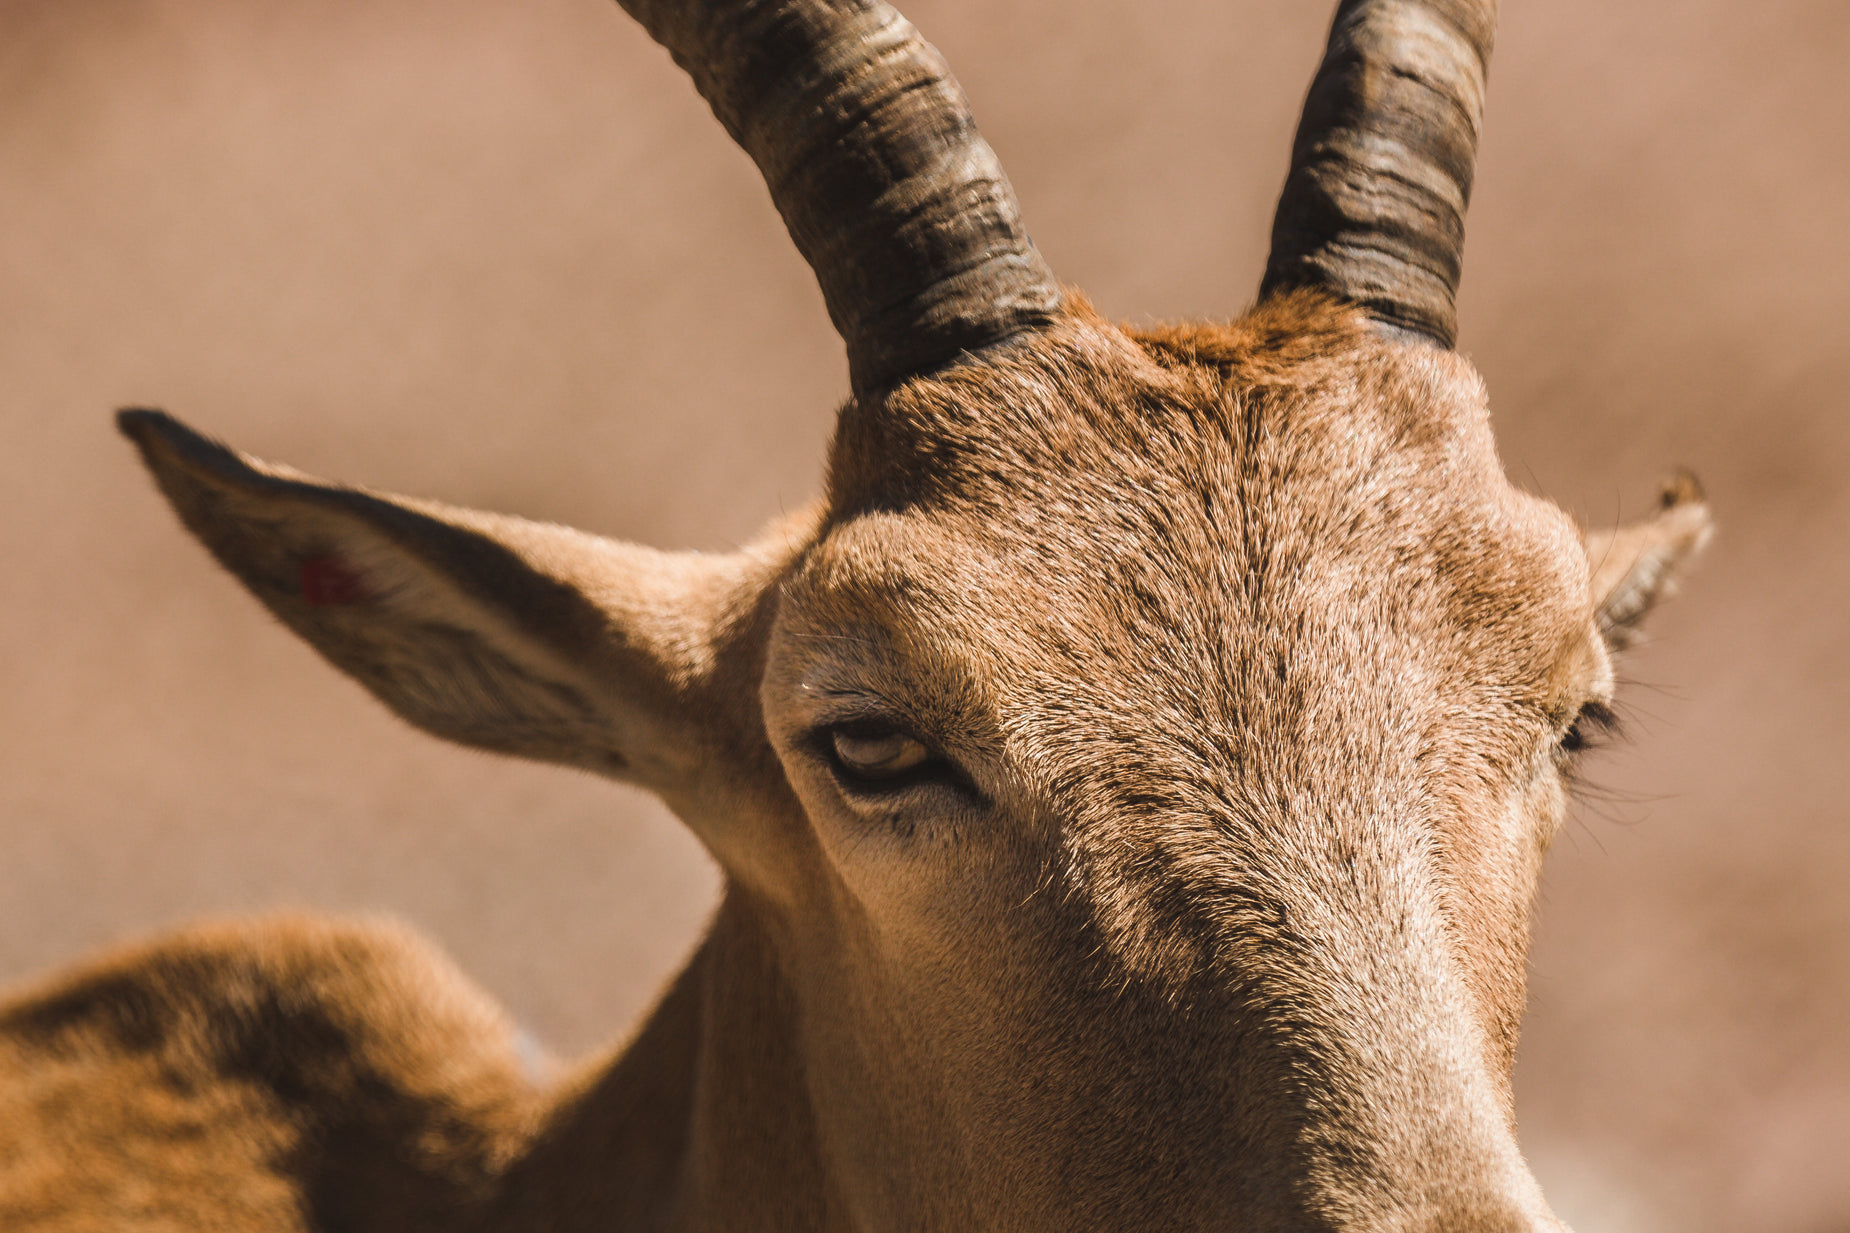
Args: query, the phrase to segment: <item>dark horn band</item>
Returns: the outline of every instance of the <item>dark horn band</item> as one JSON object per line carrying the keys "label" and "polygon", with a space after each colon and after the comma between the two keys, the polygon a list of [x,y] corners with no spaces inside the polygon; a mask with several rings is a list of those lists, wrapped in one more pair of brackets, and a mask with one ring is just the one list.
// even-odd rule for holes
{"label": "dark horn band", "polygon": [[1272,249],[1260,295],[1298,287],[1320,287],[1361,304],[1384,323],[1411,330],[1449,348],[1456,340],[1455,298],[1462,268],[1464,229],[1482,115],[1485,79],[1496,23],[1496,0],[1343,0],[1334,19],[1327,52],[1309,91],[1273,228]]}
{"label": "dark horn band", "polygon": [[831,318],[846,343],[853,390],[865,394],[1052,319],[1062,301],[1058,285],[1023,230],[1013,193],[992,150],[976,131],[966,99],[938,54],[890,5],[863,0],[619,0],[690,76],[725,128],[757,164],[792,237],[819,281]]}

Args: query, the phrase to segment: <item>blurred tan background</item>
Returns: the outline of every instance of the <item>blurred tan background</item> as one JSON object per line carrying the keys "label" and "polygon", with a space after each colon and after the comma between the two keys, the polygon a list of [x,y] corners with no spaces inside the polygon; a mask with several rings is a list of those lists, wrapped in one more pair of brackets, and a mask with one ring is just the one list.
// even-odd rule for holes
{"label": "blurred tan background", "polygon": [[[552,1045],[577,1051],[619,1035],[688,948],[715,898],[716,875],[653,800],[573,774],[457,751],[404,728],[274,625],[180,533],[107,420],[119,404],[159,404],[253,452],[325,474],[671,546],[727,546],[811,494],[845,367],[813,286],[755,176],[667,60],[606,0],[84,0],[0,0],[0,980],[12,980],[114,939],[204,915],[287,905],[396,912],[432,933]],[[1546,879],[1519,1088],[1524,1141],[1559,1210],[1583,1233],[1850,1232],[1850,656],[1845,640],[1850,578],[1850,7],[1841,0],[1508,0],[1497,54],[1462,303],[1463,347],[1488,377],[1509,473],[1597,523],[1643,511],[1670,464],[1690,464],[1707,482],[1722,529],[1708,557],[1628,667],[1629,741],[1603,754]],[[1052,265],[1112,315],[1137,319],[1238,313],[1256,285],[1292,126],[1332,5],[1271,0],[915,0],[908,11],[957,67]]]}

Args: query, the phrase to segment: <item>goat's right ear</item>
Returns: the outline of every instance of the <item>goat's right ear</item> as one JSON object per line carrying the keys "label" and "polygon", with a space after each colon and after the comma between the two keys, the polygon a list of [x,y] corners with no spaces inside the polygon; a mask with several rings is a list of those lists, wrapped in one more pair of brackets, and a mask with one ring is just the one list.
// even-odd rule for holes
{"label": "goat's right ear", "polygon": [[187,527],[279,618],[408,721],[439,736],[478,747],[577,765],[677,796],[716,761],[734,759],[763,738],[755,706],[756,683],[727,680],[753,663],[764,594],[802,540],[801,527],[786,527],[738,554],[664,553],[551,525],[333,485],[255,460],[204,438],[158,411],[129,410],[117,417]]}

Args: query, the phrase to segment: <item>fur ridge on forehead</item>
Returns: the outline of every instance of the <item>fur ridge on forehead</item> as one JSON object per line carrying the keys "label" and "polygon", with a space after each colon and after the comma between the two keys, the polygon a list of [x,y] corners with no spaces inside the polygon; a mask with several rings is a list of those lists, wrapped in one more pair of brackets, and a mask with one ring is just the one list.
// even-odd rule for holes
{"label": "fur ridge on forehead", "polygon": [[[829,460],[828,493],[837,515],[920,502],[1004,501],[1090,474],[1094,480],[1190,465],[1205,433],[1219,438],[1231,431],[1283,433],[1328,453],[1328,435],[1353,438],[1338,455],[1470,437],[1492,459],[1482,383],[1468,362],[1449,352],[1380,338],[1362,311],[1308,291],[1275,297],[1236,321],[1124,329],[1105,321],[1075,292],[1062,319],[1044,331],[1018,337],[843,408]],[[1289,418],[1255,422],[1252,414],[1288,391]]]}

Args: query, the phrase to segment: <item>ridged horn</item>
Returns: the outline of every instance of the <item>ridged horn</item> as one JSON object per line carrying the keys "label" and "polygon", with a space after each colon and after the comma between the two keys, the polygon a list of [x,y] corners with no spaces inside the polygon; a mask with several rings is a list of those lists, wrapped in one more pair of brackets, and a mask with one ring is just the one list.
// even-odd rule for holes
{"label": "ridged horn", "polygon": [[864,394],[1051,319],[1061,303],[1059,287],[1022,227],[1014,194],[993,152],[976,130],[966,98],[938,53],[890,5],[862,0],[619,0],[689,75],[722,124],[757,164],[792,237],[818,279],[831,318],[846,344],[853,390]]}
{"label": "ridged horn", "polygon": [[1456,340],[1455,296],[1461,275],[1464,227],[1481,123],[1485,82],[1497,16],[1497,0],[1342,0],[1334,20],[1325,56],[1311,86],[1294,143],[1291,167],[1274,221],[1271,253],[1260,294],[1313,285],[1364,305],[1378,320],[1419,333],[1449,349]]}

